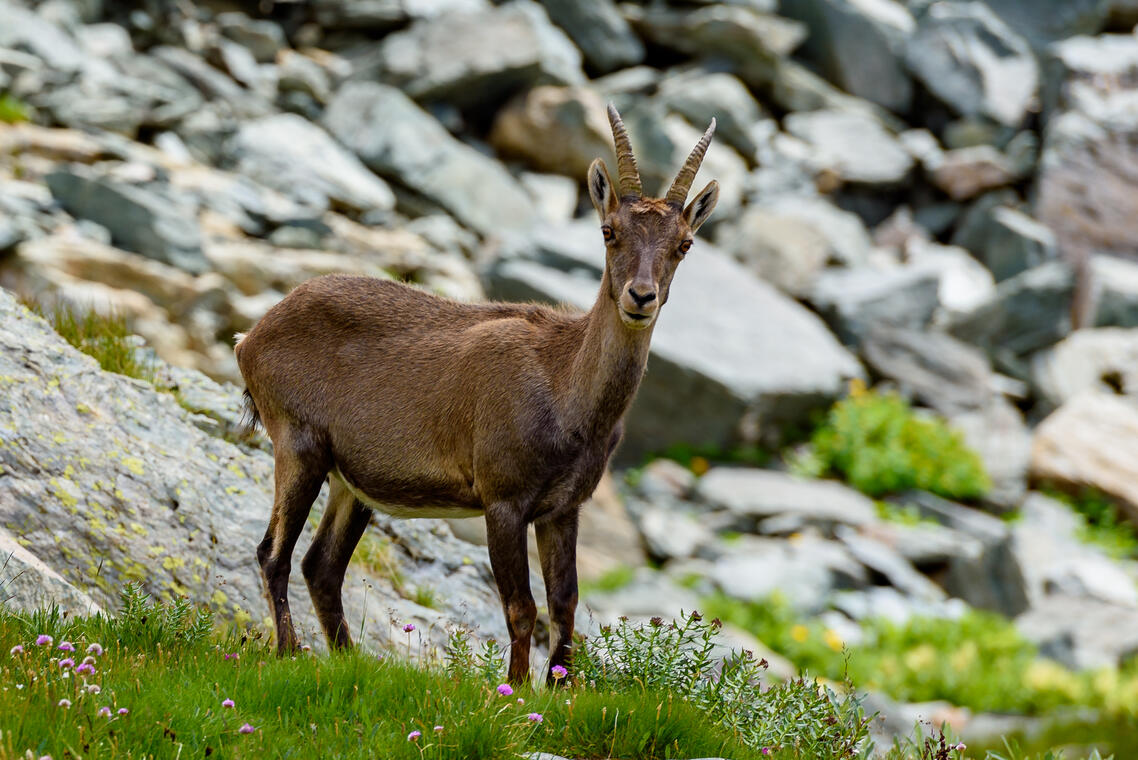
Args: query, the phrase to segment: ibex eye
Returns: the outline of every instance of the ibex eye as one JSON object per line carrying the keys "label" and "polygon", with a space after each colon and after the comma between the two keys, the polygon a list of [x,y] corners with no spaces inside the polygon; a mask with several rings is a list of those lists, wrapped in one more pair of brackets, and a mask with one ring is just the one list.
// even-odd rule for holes
{"label": "ibex eye", "polygon": [[606,225],[602,227],[602,231],[603,237],[606,242],[611,242],[614,237],[614,232],[611,227]]}
{"label": "ibex eye", "polygon": [[687,253],[691,247],[693,241],[689,240],[685,240],[680,244],[679,249],[681,253]]}

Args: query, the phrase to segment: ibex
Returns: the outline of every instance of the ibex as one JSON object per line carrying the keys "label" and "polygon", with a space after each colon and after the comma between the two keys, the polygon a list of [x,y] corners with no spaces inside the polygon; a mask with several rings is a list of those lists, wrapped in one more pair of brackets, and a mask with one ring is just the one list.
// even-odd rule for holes
{"label": "ibex", "polygon": [[645,371],[651,334],[676,268],[718,200],[718,184],[712,180],[685,209],[684,202],[715,130],[713,119],[663,199],[643,197],[640,177],[623,122],[613,106],[608,107],[619,171],[619,193],[600,158],[588,168],[588,192],[601,218],[607,260],[597,301],[587,314],[577,315],[536,305],[458,303],[391,282],[367,277],[331,275],[308,280],[271,309],[235,348],[253,421],[260,420],[275,446],[275,499],[268,528],[257,552],[282,654],[298,647],[286,594],[293,550],[323,482],[331,474],[329,503],[301,566],[320,623],[332,648],[352,644],[340,596],[346,568],[375,508],[400,517],[485,516],[488,549],[511,640],[508,676],[513,683],[527,680],[536,609],[529,585],[526,530],[534,523],[555,636],[549,666],[568,665],[577,599],[576,546],[579,506],[592,494],[621,435],[623,418]]}

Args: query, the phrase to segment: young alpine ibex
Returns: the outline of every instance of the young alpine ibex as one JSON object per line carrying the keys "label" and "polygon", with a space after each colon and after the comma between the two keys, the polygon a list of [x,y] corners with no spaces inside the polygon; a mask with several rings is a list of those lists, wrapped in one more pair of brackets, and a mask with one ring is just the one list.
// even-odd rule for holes
{"label": "young alpine ibex", "polygon": [[351,645],[340,594],[346,568],[374,508],[402,517],[485,516],[490,558],[511,638],[509,679],[526,681],[536,609],[529,585],[526,530],[534,522],[555,637],[549,666],[568,664],[577,599],[576,546],[579,506],[592,494],[621,435],[621,422],[644,373],[652,331],[676,268],[718,200],[718,184],[712,180],[685,209],[685,199],[714,133],[714,119],[663,199],[645,198],[627,133],[615,108],[609,107],[621,184],[615,189],[602,160],[595,159],[588,172],[588,191],[601,219],[607,262],[597,300],[588,314],[576,315],[535,305],[457,303],[386,280],[334,274],[307,281],[270,310],[235,348],[253,418],[263,424],[275,447],[275,499],[267,532],[257,551],[282,653],[298,647],[286,597],[292,552],[323,482],[331,474],[329,503],[301,567],[317,614],[331,647]]}

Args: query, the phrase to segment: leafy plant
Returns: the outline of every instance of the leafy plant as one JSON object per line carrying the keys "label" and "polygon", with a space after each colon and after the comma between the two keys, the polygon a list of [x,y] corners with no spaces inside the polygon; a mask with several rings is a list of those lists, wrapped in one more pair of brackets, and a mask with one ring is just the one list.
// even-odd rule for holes
{"label": "leafy plant", "polygon": [[30,120],[32,113],[30,106],[9,93],[0,93],[0,123],[14,124]]}
{"label": "leafy plant", "polygon": [[713,724],[737,734],[747,746],[760,750],[788,749],[796,756],[824,759],[857,757],[868,748],[868,720],[856,698],[841,695],[813,680],[803,678],[763,688],[766,661],[757,661],[749,651],[736,651],[721,659],[716,654],[716,634],[722,623],[717,619],[707,623],[697,611],[669,624],[655,617],[646,625],[636,625],[623,618],[615,625],[602,627],[600,634],[577,645],[574,658],[576,682],[601,690],[652,690],[668,692],[699,707]]}
{"label": "leafy plant", "polygon": [[812,436],[809,456],[819,474],[831,473],[841,477],[866,494],[876,496],[913,489],[926,490],[950,499],[971,500],[982,496],[992,487],[978,454],[966,446],[960,433],[951,429],[940,419],[915,414],[907,401],[895,394],[879,394],[855,383],[849,396],[832,407],[823,424]]}
{"label": "leafy plant", "polygon": [[1109,496],[1093,488],[1082,488],[1074,495],[1051,489],[1043,490],[1048,496],[1069,506],[1078,516],[1081,522],[1078,534],[1082,541],[1101,547],[1110,555],[1118,559],[1124,559],[1138,556],[1138,534],[1133,523],[1121,516],[1117,505]]}

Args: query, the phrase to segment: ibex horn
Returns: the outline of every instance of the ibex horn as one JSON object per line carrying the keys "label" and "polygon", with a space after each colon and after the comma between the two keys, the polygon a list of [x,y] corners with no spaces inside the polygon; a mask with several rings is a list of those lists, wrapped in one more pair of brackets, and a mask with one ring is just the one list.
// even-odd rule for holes
{"label": "ibex horn", "polygon": [[712,118],[709,126],[702,137],[693,149],[667,193],[666,201],[683,205],[685,201],[709,146],[716,128],[716,119]]}
{"label": "ibex horn", "polygon": [[608,115],[612,130],[615,144],[618,171],[620,195],[641,197],[643,193],[640,177],[628,134],[621,118],[614,106],[610,103],[608,107]]}

